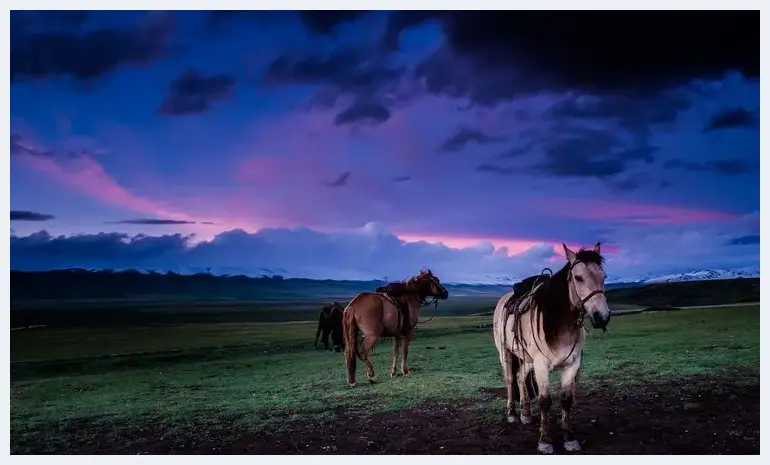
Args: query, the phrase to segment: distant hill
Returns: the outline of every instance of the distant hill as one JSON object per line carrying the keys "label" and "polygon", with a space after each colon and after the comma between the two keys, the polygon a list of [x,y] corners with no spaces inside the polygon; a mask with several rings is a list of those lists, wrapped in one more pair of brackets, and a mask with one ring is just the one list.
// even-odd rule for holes
{"label": "distant hill", "polygon": [[[202,273],[185,275],[174,273],[141,272],[136,270],[97,270],[70,269],[30,272],[11,270],[11,300],[38,299],[128,299],[176,301],[183,300],[239,300],[273,302],[295,302],[309,300],[348,299],[360,292],[370,291],[383,284],[382,280],[358,281],[318,280],[294,278],[288,279],[278,276],[249,277],[244,275],[224,276]],[[509,285],[459,284],[446,284],[447,289],[453,297],[474,297],[482,295],[501,295],[510,289]]]}
{"label": "distant hill", "polygon": [[691,306],[716,305],[755,302],[760,302],[760,278],[735,278],[733,279],[715,279],[699,281],[669,282],[643,285],[612,290],[607,292],[608,301],[612,304],[626,304],[647,307],[657,307],[674,306],[678,307]]}
{"label": "distant hill", "polygon": [[[35,325],[61,326],[190,323],[314,320],[320,306],[332,300],[346,302],[359,292],[373,290],[384,281],[346,281],[298,279],[284,279],[279,276],[257,278],[244,276],[217,276],[204,273],[190,275],[149,273],[134,271],[95,271],[76,269],[39,272],[11,271],[11,305],[10,318],[12,327]],[[759,278],[669,283],[648,285],[620,283],[607,286],[607,296],[611,307],[675,307],[724,304],[759,301]],[[451,299],[439,306],[438,314],[447,316],[491,313],[498,299],[511,288],[506,285],[470,285],[448,284]]]}
{"label": "distant hill", "polygon": [[[185,275],[170,272],[162,274],[156,272],[70,269],[34,272],[11,271],[11,300],[82,300],[95,299],[159,301],[210,300],[280,302],[322,301],[331,299],[346,300],[360,292],[371,291],[385,281],[350,281],[295,279],[285,279],[280,276],[249,277],[244,275],[220,276],[204,273]],[[609,302],[613,303],[645,306],[666,305],[680,306],[718,304],[759,301],[759,278],[744,278],[650,284],[638,283],[616,283],[607,285]],[[511,289],[509,285],[459,284],[446,284],[452,298],[497,298]]]}

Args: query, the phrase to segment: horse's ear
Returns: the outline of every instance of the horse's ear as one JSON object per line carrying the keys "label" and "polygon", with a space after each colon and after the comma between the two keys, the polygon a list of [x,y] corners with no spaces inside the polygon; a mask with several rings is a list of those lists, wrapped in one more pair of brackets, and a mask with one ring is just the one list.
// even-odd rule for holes
{"label": "horse's ear", "polygon": [[597,242],[594,247],[594,252],[599,253],[601,253],[601,249],[600,242]]}
{"label": "horse's ear", "polygon": [[573,263],[576,259],[576,254],[571,250],[569,248],[566,244],[562,243],[565,253],[566,259],[567,259],[569,263]]}

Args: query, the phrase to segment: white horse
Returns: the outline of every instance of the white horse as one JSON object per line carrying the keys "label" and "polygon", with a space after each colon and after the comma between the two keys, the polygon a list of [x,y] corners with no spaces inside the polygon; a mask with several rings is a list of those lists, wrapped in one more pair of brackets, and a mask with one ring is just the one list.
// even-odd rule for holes
{"label": "white horse", "polygon": [[580,451],[580,443],[575,439],[570,412],[574,398],[576,380],[580,368],[585,336],[584,319],[587,315],[595,328],[605,328],[611,316],[604,291],[606,275],[603,269],[603,258],[600,253],[600,242],[591,250],[581,249],[576,253],[563,244],[567,262],[563,268],[551,276],[543,276],[543,280],[512,306],[508,304],[514,292],[506,293],[498,302],[494,313],[493,332],[507,390],[507,420],[512,423],[516,422],[515,409],[515,395],[520,397],[520,419],[523,424],[531,423],[531,399],[535,394],[527,395],[532,370],[536,381],[541,415],[540,437],[537,450],[542,453],[553,453],[550,431],[550,411],[549,374],[554,368],[561,368],[561,403],[562,409],[561,426],[564,431],[564,448],[568,451]]}

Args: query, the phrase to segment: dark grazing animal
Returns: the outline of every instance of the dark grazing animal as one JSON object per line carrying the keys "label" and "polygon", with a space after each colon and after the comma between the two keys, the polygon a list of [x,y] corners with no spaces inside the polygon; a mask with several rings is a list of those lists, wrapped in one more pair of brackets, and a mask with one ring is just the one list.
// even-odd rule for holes
{"label": "dark grazing animal", "polygon": [[339,352],[343,344],[342,319],[344,308],[336,301],[331,304],[324,306],[319,315],[318,325],[315,340],[314,347],[318,349],[318,339],[321,334],[325,350],[329,350],[329,335],[331,334],[332,338],[333,348],[334,352]]}

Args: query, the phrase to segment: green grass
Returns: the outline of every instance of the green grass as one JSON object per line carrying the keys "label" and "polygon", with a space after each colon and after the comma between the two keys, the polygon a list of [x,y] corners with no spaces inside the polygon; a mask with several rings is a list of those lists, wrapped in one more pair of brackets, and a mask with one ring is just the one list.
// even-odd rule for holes
{"label": "green grass", "polygon": [[[277,428],[288,420],[309,415],[319,418],[338,406],[367,413],[398,409],[429,399],[448,402],[462,398],[472,398],[491,412],[500,412],[504,401],[480,395],[481,387],[503,387],[499,364],[490,330],[472,331],[474,326],[491,321],[488,317],[437,318],[418,329],[416,339],[410,346],[409,362],[412,372],[408,377],[388,378],[391,344],[377,345],[374,361],[379,383],[366,385],[362,363],[358,363],[359,388],[348,388],[342,355],[311,349],[316,327],[311,323],[192,324],[173,326],[110,328],[46,328],[11,333],[11,360],[37,360],[11,364],[11,420],[12,446],[41,431],[56,431],[81,419],[97,424],[137,425],[151,420],[181,429],[191,422],[207,422],[213,426],[232,421],[250,429]],[[607,379],[620,391],[642,381],[670,379],[713,372],[737,366],[759,374],[759,305],[631,315],[613,319],[608,333],[589,331],[580,383],[584,386]],[[126,357],[110,355],[144,352]]]}

